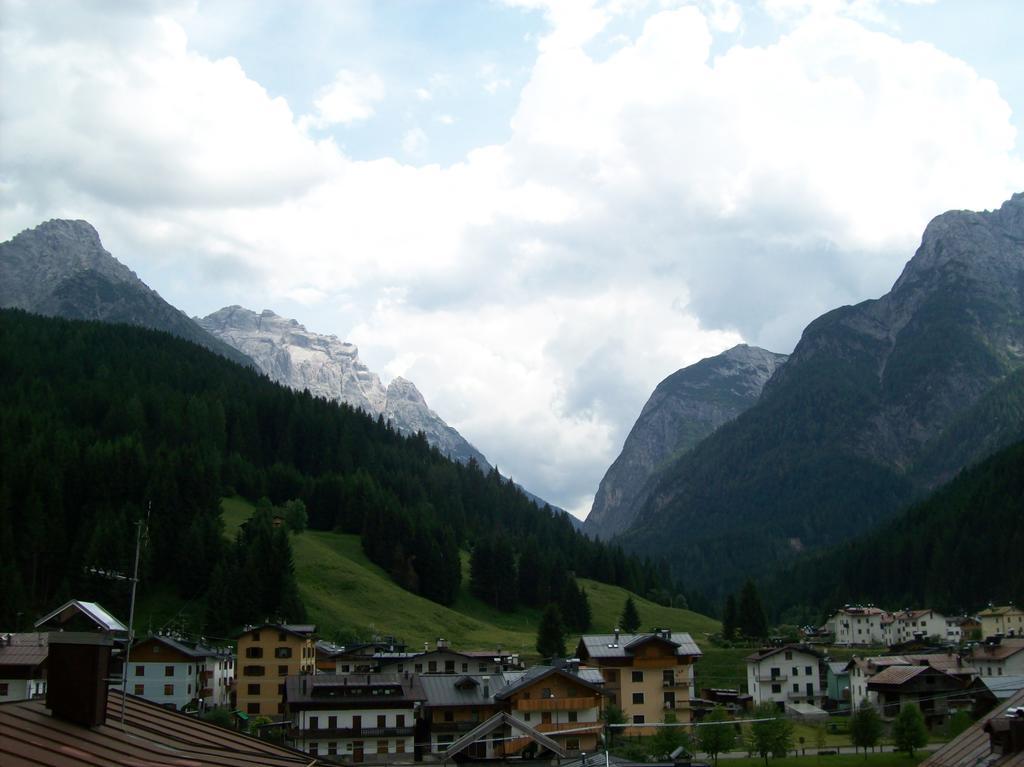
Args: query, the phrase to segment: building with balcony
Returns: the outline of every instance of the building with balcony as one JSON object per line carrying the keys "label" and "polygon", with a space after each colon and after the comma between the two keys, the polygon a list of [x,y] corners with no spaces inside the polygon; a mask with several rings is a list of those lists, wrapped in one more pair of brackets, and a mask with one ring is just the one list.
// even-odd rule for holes
{"label": "building with balcony", "polygon": [[[451,648],[446,640],[438,639],[434,650],[426,649],[422,652],[414,654],[406,653],[382,654],[377,658],[376,670],[382,673],[401,673],[408,671],[419,674],[489,674],[494,675],[523,669],[518,653],[504,650],[500,647],[492,651],[459,651]],[[343,672],[341,668],[339,662],[339,672]]]}
{"label": "building with balcony", "polygon": [[45,696],[48,647],[47,633],[0,633],[0,702],[40,699]]}
{"label": "building with balcony", "polygon": [[886,668],[873,676],[867,683],[867,688],[883,718],[895,718],[903,707],[917,704],[929,726],[941,724],[949,711],[959,708],[968,710],[973,706],[972,696],[965,680],[925,664],[917,665],[894,665]]}
{"label": "building with balcony", "polygon": [[297,748],[313,756],[325,756],[331,759],[343,759],[354,763],[413,762],[417,711],[426,698],[419,680],[415,675],[406,672],[402,674],[326,674],[290,676],[285,683],[286,714],[290,721],[289,738]]}
{"label": "building with balcony", "polygon": [[170,636],[155,635],[134,643],[127,669],[127,692],[174,710],[197,710],[228,706],[234,678],[234,656],[228,648],[214,648]]}
{"label": "building with balcony", "polygon": [[978,618],[981,623],[982,637],[986,639],[990,637],[1000,636],[1007,637],[1024,637],[1024,609],[1011,605],[1004,606],[992,606],[978,613]]}
{"label": "building with balcony", "polygon": [[[442,756],[451,744],[499,712],[500,707],[494,698],[494,693],[508,684],[504,675],[427,674],[420,677],[420,682],[426,697],[421,709],[417,742],[419,751]],[[484,738],[469,745],[465,754],[470,759],[494,758],[493,738]]]}
{"label": "building with balcony", "polygon": [[748,690],[755,706],[767,702],[774,703],[783,711],[788,705],[803,704],[824,707],[828,691],[827,670],[822,653],[807,645],[790,644],[778,647],[766,648],[746,657]]}
{"label": "building with balcony", "polygon": [[[888,647],[933,639],[941,642],[958,641],[959,631],[954,622],[931,609],[908,610],[894,612],[883,623],[883,642]],[[951,621],[956,630],[951,634]],[[957,639],[953,640],[954,635]]]}
{"label": "building with balcony", "polygon": [[265,716],[281,720],[285,714],[284,698],[286,677],[302,675],[312,675],[316,673],[315,625],[277,624],[267,623],[249,627],[237,637],[236,686],[236,704],[238,709],[250,716]]}
{"label": "building with balcony", "polygon": [[995,638],[974,646],[971,651],[970,662],[977,670],[979,675],[984,677],[1017,676],[1024,676],[1024,638]]}
{"label": "building with balcony", "polygon": [[693,667],[702,653],[688,633],[660,630],[643,634],[625,634],[617,631],[611,634],[581,636],[576,652],[580,662],[597,668],[601,671],[608,702],[619,707],[632,727],[625,730],[629,734],[650,734],[654,729],[643,725],[663,722],[666,712],[672,712],[680,723],[692,720],[690,701],[692,694]]}
{"label": "building with balcony", "polygon": [[854,606],[848,605],[841,609],[827,621],[825,628],[833,634],[835,644],[848,646],[857,645],[865,646],[876,645],[884,645],[885,633],[884,625],[890,623],[892,619],[889,613],[873,606]]}

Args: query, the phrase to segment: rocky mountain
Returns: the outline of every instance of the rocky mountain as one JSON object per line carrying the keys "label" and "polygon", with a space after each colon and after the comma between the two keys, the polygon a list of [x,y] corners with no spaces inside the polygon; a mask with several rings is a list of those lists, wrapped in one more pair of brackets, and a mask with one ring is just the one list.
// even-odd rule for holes
{"label": "rocky mountain", "polygon": [[683,454],[721,426],[734,419],[757,401],[765,384],[785,360],[787,356],[745,345],[739,345],[716,356],[704,359],[672,374],[658,384],[631,430],[620,454],[602,479],[590,513],[584,523],[584,530],[605,540],[629,527],[646,498],[643,490],[648,480],[661,466]]}
{"label": "rocky mountain", "polygon": [[43,315],[135,325],[163,331],[200,345],[242,364],[251,365],[251,361],[237,350],[214,338],[179,310],[168,303],[103,248],[97,231],[87,221],[54,219],[22,232],[0,246],[0,308],[16,308]]}
{"label": "rocky mountain", "polygon": [[375,415],[382,415],[404,433],[424,432],[429,443],[456,460],[464,463],[474,458],[483,468],[489,466],[483,454],[429,408],[422,395],[411,381],[397,377],[386,388],[377,376],[359,359],[357,347],[334,336],[311,332],[295,320],[284,318],[269,310],[260,313],[238,306],[229,306],[195,321],[214,336],[248,356],[273,380],[298,390],[308,389],[314,395],[347,403]]}
{"label": "rocky mountain", "polygon": [[[880,298],[833,310],[809,324],[790,358],[767,383],[758,403],[719,429],[652,478],[646,499],[623,543],[653,553],[672,553],[693,586],[724,594],[740,577],[791,557],[794,553],[842,540],[871,529],[954,472],[1008,443],[1024,426],[1020,376],[1013,374],[1024,367],[1024,194],[1018,194],[993,212],[954,211],[939,216],[928,225],[920,246],[889,293]],[[935,453],[955,436],[957,449],[939,457]],[[983,427],[997,422],[1003,426],[995,435]]]}

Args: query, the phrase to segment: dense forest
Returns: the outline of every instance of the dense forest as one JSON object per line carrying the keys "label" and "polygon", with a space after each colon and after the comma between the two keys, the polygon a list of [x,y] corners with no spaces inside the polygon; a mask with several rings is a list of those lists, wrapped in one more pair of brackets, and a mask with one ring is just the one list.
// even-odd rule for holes
{"label": "dense forest", "polygon": [[41,610],[69,596],[103,599],[123,587],[87,572],[92,567],[130,571],[136,521],[147,520],[142,575],[147,584],[170,588],[186,599],[209,597],[211,628],[270,617],[301,619],[302,606],[291,578],[292,556],[286,535],[258,514],[233,543],[224,539],[219,499],[232,493],[281,505],[293,499],[305,502],[310,529],[360,533],[365,551],[403,587],[443,604],[452,602],[460,585],[459,550],[495,545],[512,551],[501,573],[492,568],[485,577],[502,579],[513,587],[506,591],[473,584],[479,596],[506,610],[509,592],[526,604],[577,602],[574,576],[588,577],[647,594],[681,592],[667,580],[667,568],[580,535],[563,515],[535,506],[512,482],[472,464],[454,463],[429,446],[422,435],[407,437],[358,410],[278,386],[257,373],[166,334],[137,328],[45,318],[14,311],[1,311],[0,316],[0,557],[0,626],[22,628]]}
{"label": "dense forest", "polygon": [[792,621],[815,621],[844,603],[871,603],[891,609],[928,607],[955,615],[981,607],[986,601],[1024,603],[1024,444],[1020,442],[965,471],[925,500],[871,534],[799,561],[775,576],[764,591],[775,614]]}

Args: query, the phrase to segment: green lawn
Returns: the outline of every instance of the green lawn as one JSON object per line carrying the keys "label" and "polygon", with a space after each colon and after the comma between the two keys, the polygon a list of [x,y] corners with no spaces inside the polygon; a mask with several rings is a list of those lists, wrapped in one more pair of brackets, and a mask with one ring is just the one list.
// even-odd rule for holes
{"label": "green lawn", "polygon": [[[292,536],[297,581],[311,620],[319,624],[321,635],[328,637],[340,632],[395,634],[413,648],[442,636],[461,649],[489,649],[499,645],[533,656],[539,611],[524,608],[513,613],[502,613],[471,595],[468,589],[468,555],[463,554],[463,583],[458,598],[450,609],[400,589],[381,568],[370,562],[363,553],[358,536],[309,531]],[[644,627],[662,626],[689,632],[698,641],[719,629],[719,622],[691,611],[663,607],[633,595]],[[581,578],[580,584],[587,592],[593,612],[592,631],[612,631],[629,593],[620,588]],[[222,505],[226,536],[233,538],[240,524],[252,513],[253,507],[241,498],[227,498]]]}
{"label": "green lawn", "polygon": [[[770,767],[841,767],[911,767],[918,764],[926,758],[928,754],[918,751],[912,759],[905,754],[887,753],[868,753],[866,759],[863,754],[810,755],[772,759],[767,760]],[[750,758],[745,757],[737,759],[729,758],[720,758],[718,767],[764,767],[765,761],[759,757]]]}

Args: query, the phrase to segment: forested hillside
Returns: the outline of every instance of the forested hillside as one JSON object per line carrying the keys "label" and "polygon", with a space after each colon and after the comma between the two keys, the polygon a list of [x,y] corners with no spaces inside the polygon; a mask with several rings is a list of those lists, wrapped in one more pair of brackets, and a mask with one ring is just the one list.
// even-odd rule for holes
{"label": "forested hillside", "polygon": [[[269,611],[294,620],[303,612],[290,576],[292,554],[283,531],[252,529],[233,547],[223,541],[219,499],[236,493],[252,500],[265,496],[278,505],[295,498],[305,502],[311,529],[360,533],[368,558],[385,568],[403,587],[441,603],[454,601],[460,583],[459,552],[484,539],[515,554],[502,576],[517,602],[538,598],[559,601],[563,595],[530,587],[536,572],[548,572],[558,583],[571,584],[576,574],[646,594],[666,590],[665,570],[577,533],[563,516],[535,507],[519,489],[496,473],[449,461],[421,437],[403,437],[384,423],[352,408],[291,391],[199,347],[161,333],[137,328],[43,318],[18,311],[0,311],[0,559],[15,566],[0,569],[0,623],[18,626],[44,606],[68,596],[101,598],[119,586],[84,572],[90,566],[130,571],[135,522],[149,514],[143,569],[148,583],[170,587],[184,598],[203,598],[218,568],[218,592],[237,595],[232,620],[263,619]],[[258,577],[260,569],[281,575],[277,580]]]}
{"label": "forested hillside", "polygon": [[[953,614],[976,608],[988,601],[1024,603],[1024,441],[1005,449],[980,464],[961,473],[957,478],[874,533],[797,563],[778,574],[764,590],[775,612],[789,611],[791,619],[814,620],[843,603],[871,603],[895,609],[905,606],[925,606]],[[793,608],[805,608],[811,611],[800,616]]]}

